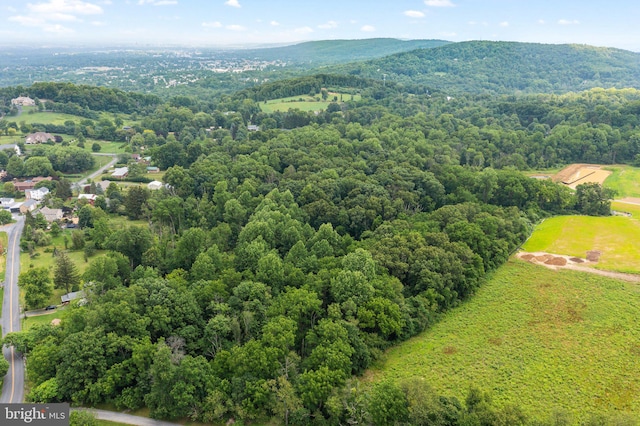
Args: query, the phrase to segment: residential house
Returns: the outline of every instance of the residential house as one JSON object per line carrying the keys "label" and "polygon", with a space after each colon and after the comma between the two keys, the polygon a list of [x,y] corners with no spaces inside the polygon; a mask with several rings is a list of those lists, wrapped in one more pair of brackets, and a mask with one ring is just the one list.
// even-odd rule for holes
{"label": "residential house", "polygon": [[258,131],[260,130],[259,126],[255,125],[248,125],[247,128],[247,130],[251,132],[252,131]]}
{"label": "residential house", "polygon": [[43,200],[46,195],[50,192],[48,188],[44,187],[40,187],[42,188],[34,189],[29,189],[25,190],[25,195],[26,199],[33,199],[39,201]]}
{"label": "residential house", "polygon": [[95,194],[79,194],[78,196],[78,200],[83,200],[81,199],[87,200],[92,205],[94,205],[95,201],[96,200],[98,196]]}
{"label": "residential house", "polygon": [[43,214],[43,215],[47,221],[48,222],[53,222],[57,220],[61,220],[63,216],[63,214],[62,209],[52,209],[48,207],[45,206],[38,211]]}
{"label": "residential house", "polygon": [[72,292],[61,296],[61,300],[63,305],[69,304],[72,301],[78,299],[81,301],[85,299],[85,295],[83,291],[75,291],[77,292]]}
{"label": "residential house", "polygon": [[149,183],[148,182],[147,188],[150,190],[158,190],[162,188],[163,187],[163,183],[159,181],[155,181],[155,180]]}
{"label": "residential house", "polygon": [[25,214],[28,212],[32,212],[36,209],[38,205],[37,201],[33,199],[29,199],[22,203],[19,208],[20,213]]}
{"label": "residential house", "polygon": [[6,209],[10,208],[14,203],[15,205],[15,199],[13,198],[0,198],[0,207]]}
{"label": "residential house", "polygon": [[13,105],[20,106],[35,106],[35,100],[29,97],[25,97],[21,96],[11,100],[11,104]]}
{"label": "residential house", "polygon": [[55,138],[52,134],[43,132],[38,132],[27,135],[25,139],[25,144],[36,144],[45,143],[49,141],[55,142]]}
{"label": "residential house", "polygon": [[147,166],[146,168],[146,172],[149,173],[159,173],[159,168],[155,166]]}
{"label": "residential house", "polygon": [[116,168],[112,174],[111,173],[111,177],[119,179],[122,179],[128,176],[129,171],[128,167],[123,167],[119,168]]}
{"label": "residential house", "polygon": [[15,180],[12,182],[17,191],[25,192],[28,189],[34,189],[35,185],[39,182],[46,180],[51,181],[52,177],[48,176],[50,177],[34,177],[34,178],[23,181],[19,181]]}

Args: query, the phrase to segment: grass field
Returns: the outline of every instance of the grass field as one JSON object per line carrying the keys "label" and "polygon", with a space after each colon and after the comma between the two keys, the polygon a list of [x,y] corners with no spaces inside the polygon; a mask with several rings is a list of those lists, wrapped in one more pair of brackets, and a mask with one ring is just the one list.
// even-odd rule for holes
{"label": "grass field", "polygon": [[615,190],[617,193],[616,198],[633,197],[640,197],[640,168],[628,166],[611,166],[604,169],[614,172],[603,182],[605,187]]}
{"label": "grass field", "polygon": [[620,212],[630,213],[634,219],[640,219],[640,205],[625,203],[617,201],[613,201],[611,205],[612,210]]}
{"label": "grass field", "polygon": [[[46,267],[50,272],[50,276],[53,281],[53,272],[55,268],[55,259],[51,252],[45,252],[46,247],[38,247],[35,251],[38,255],[32,258],[26,251],[20,254],[20,269],[22,273],[30,268]],[[80,275],[82,275],[88,266],[88,262],[85,262],[83,250],[73,251],[70,250],[66,253],[76,266]],[[65,229],[61,235],[52,239],[52,243],[48,248],[52,250],[55,246],[60,250],[64,250],[64,235],[67,235],[69,242],[69,247],[71,247],[71,231]],[[48,304],[53,304],[57,305],[61,302],[60,297],[67,292],[61,289],[54,289],[53,293],[49,300]],[[90,258],[89,261],[96,257],[104,254],[104,250],[97,250],[95,255]]]}
{"label": "grass field", "polygon": [[22,325],[22,330],[27,330],[35,325],[46,324],[50,324],[53,319],[57,318],[61,318],[62,310],[58,309],[46,314],[40,315],[29,316],[23,320]]}
{"label": "grass field", "polygon": [[[2,250],[0,250],[0,281],[4,281],[5,277],[6,265],[6,257],[4,253],[8,246],[8,235],[6,232],[0,231],[0,243]],[[0,307],[2,306],[0,302]]]}
{"label": "grass field", "polygon": [[539,251],[565,255],[569,255],[584,258],[588,250],[596,250],[601,252],[600,260],[595,267],[599,269],[633,273],[640,273],[640,247],[638,243],[640,239],[640,221],[631,218],[618,216],[604,217],[576,216],[558,216],[546,220],[537,226],[530,238],[523,246],[523,250],[533,252]]}
{"label": "grass field", "polygon": [[71,120],[72,121],[79,122],[85,118],[68,114],[53,112],[38,112],[30,113],[30,111],[37,111],[37,107],[23,107],[23,112],[20,116],[6,117],[7,121],[19,123],[23,121],[27,124],[39,123],[44,124],[48,124],[63,125],[65,121]]}
{"label": "grass field", "polygon": [[[315,97],[306,95],[283,98],[270,100],[265,103],[260,103],[260,107],[263,112],[269,113],[277,111],[287,112],[290,109],[299,109],[302,111],[314,111],[325,110],[330,103],[330,100],[335,96],[340,99],[341,94],[336,92],[329,92],[329,96],[327,101],[318,100],[319,95]],[[345,101],[351,100],[352,96],[351,94],[342,94],[342,100]],[[353,100],[357,101],[361,99],[361,95],[353,95]]]}
{"label": "grass field", "polygon": [[634,373],[640,369],[640,288],[636,285],[588,274],[571,271],[555,271],[512,259],[497,271],[472,299],[447,314],[432,329],[389,350],[365,376],[367,382],[387,379],[400,380],[415,377],[423,378],[442,395],[454,396],[463,401],[470,387],[477,387],[491,392],[494,401],[499,404],[517,404],[529,415],[544,418],[554,411],[561,410],[571,413],[576,423],[592,413],[631,413],[640,417],[640,375]]}

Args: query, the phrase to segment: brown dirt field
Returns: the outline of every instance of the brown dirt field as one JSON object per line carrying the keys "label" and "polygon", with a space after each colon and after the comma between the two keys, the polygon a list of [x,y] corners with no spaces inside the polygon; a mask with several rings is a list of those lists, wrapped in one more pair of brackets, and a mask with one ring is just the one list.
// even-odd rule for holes
{"label": "brown dirt field", "polygon": [[603,170],[601,165],[579,164],[573,164],[566,167],[552,177],[552,181],[563,183],[574,190],[579,185],[585,183],[597,183],[602,184],[604,181],[612,172]]}
{"label": "brown dirt field", "polygon": [[589,251],[586,253],[586,257],[589,262],[598,262],[601,252],[599,251]]}
{"label": "brown dirt field", "polygon": [[[582,272],[590,273],[636,283],[640,283],[640,275],[600,270],[589,267],[589,264],[594,264],[598,261],[591,261],[575,257],[538,252],[533,253],[523,252],[518,252],[516,257],[534,264],[541,265],[555,270],[562,269],[569,269]],[[598,253],[599,258],[600,252],[593,252]],[[547,259],[541,261],[540,259]]]}
{"label": "brown dirt field", "polygon": [[553,258],[546,261],[545,264],[549,265],[560,266],[564,266],[568,263],[566,259],[561,257],[553,257]]}

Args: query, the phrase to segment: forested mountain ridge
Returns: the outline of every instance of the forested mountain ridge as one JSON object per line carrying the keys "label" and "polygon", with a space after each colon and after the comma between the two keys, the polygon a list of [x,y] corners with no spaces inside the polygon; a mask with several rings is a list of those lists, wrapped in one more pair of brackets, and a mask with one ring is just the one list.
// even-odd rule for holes
{"label": "forested mountain ridge", "polygon": [[561,93],[586,90],[594,87],[615,88],[640,88],[640,54],[624,50],[583,45],[559,45],[512,42],[471,41],[449,44],[431,49],[419,49],[364,62],[331,67],[331,72],[356,75],[367,78],[382,79],[385,73],[387,80],[407,84],[423,84],[433,89],[452,93],[498,93],[505,94],[528,93]]}
{"label": "forested mountain ridge", "polygon": [[297,63],[322,64],[332,64],[377,58],[417,49],[428,49],[452,43],[444,40],[402,40],[391,38],[372,38],[374,39],[309,41],[288,46],[272,48],[263,48],[245,52],[260,59],[270,60],[275,59]]}

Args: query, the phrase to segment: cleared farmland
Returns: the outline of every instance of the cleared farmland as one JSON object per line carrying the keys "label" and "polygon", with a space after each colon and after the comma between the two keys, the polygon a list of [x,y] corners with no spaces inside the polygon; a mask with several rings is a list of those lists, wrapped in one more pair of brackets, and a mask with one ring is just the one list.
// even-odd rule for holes
{"label": "cleared farmland", "polygon": [[640,344],[637,337],[640,333],[640,293],[638,285],[573,271],[555,271],[516,260],[512,260],[496,272],[471,300],[446,314],[432,329],[388,351],[366,376],[368,380],[401,380],[413,377],[423,378],[440,394],[464,399],[470,387],[478,387],[489,391],[498,404],[517,404],[531,416],[544,419],[558,410],[570,413],[574,424],[586,419],[591,413],[640,415],[640,376],[631,373],[640,369]]}

